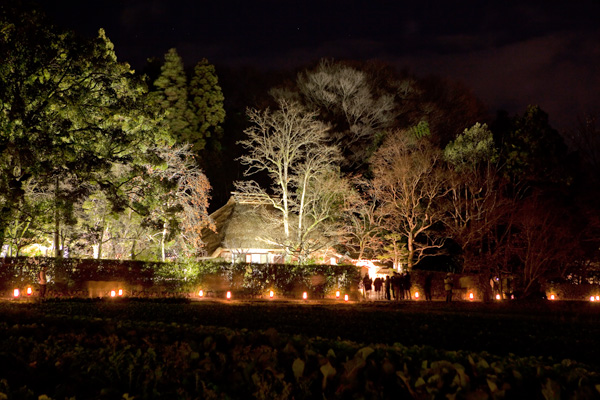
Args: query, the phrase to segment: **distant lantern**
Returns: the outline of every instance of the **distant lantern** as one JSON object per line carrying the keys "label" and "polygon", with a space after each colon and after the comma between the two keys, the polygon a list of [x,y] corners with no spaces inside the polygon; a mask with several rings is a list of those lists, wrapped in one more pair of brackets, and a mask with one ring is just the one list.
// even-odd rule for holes
{"label": "distant lantern", "polygon": [[415,292],[415,299],[419,299],[420,294],[418,293],[420,292]]}
{"label": "distant lantern", "polygon": [[595,297],[594,296],[590,296],[590,301],[593,302],[595,301]]}
{"label": "distant lantern", "polygon": [[118,292],[118,296],[123,296],[124,292],[123,293],[123,289],[119,289]]}
{"label": "distant lantern", "polygon": [[231,299],[232,293],[231,295],[231,291],[227,291],[226,296],[226,297],[228,300]]}
{"label": "distant lantern", "polygon": [[204,297],[204,292],[203,290],[199,290],[198,295],[200,297]]}
{"label": "distant lantern", "polygon": [[303,292],[303,299],[306,300],[307,300],[308,297],[307,292]]}
{"label": "distant lantern", "polygon": [[474,295],[471,291],[469,294],[469,299],[472,300],[474,299]]}
{"label": "distant lantern", "polygon": [[15,290],[14,288],[13,295],[16,298],[20,296],[20,291],[17,287]]}
{"label": "distant lantern", "polygon": [[336,298],[340,298],[340,291],[338,291],[340,290],[336,291]]}
{"label": "distant lantern", "polygon": [[272,289],[269,293],[269,297],[272,298],[274,298],[274,292]]}
{"label": "distant lantern", "polygon": [[349,295],[347,294],[345,294],[344,299],[347,303],[349,300]]}
{"label": "distant lantern", "polygon": [[596,301],[600,301],[600,296],[596,296]]}
{"label": "distant lantern", "polygon": [[497,294],[496,296],[496,300],[500,300],[501,298],[500,294]]}
{"label": "distant lantern", "polygon": [[116,292],[115,290],[111,290],[110,295],[111,297],[115,297],[116,296]]}
{"label": "distant lantern", "polygon": [[31,287],[28,287],[26,291],[27,295],[30,296],[32,295],[33,291]]}
{"label": "distant lantern", "polygon": [[551,294],[550,296],[550,300],[555,300],[556,298],[554,294]]}

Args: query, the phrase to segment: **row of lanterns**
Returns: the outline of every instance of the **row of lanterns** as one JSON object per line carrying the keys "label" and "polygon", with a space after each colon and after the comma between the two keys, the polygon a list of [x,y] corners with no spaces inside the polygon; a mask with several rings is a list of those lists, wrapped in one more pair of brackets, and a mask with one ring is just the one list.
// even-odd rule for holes
{"label": "row of lanterns", "polygon": [[[116,290],[110,290],[110,297],[120,297],[124,296],[124,289],[120,289]],[[589,297],[589,302],[600,302],[600,295],[593,295]],[[15,288],[13,291],[13,297],[17,298],[21,297],[21,292],[19,288]],[[32,296],[34,290],[30,287],[27,287],[25,292],[26,296]],[[231,290],[226,292],[226,297],[228,300],[232,298],[232,294]],[[198,297],[202,298],[205,297],[204,290],[199,290]],[[341,299],[341,293],[338,289],[335,294],[336,299]],[[302,295],[303,300],[308,300],[308,294],[305,290]],[[272,289],[269,293],[269,298],[272,299],[275,297],[274,291]],[[470,292],[468,295],[469,300],[474,300],[474,293]],[[556,294],[551,294],[549,297],[550,300],[556,300],[557,298]],[[349,302],[349,295],[344,293],[344,301]],[[419,292],[415,292],[414,296],[417,301],[420,297]],[[495,299],[498,300],[502,300],[501,294],[496,294]]]}
{"label": "row of lanterns", "polygon": [[[198,297],[203,298],[205,297],[205,292],[201,288],[198,293]],[[273,290],[269,290],[269,296],[270,300],[275,298],[275,294]],[[232,298],[232,292],[227,290],[226,295],[226,299],[229,300]],[[308,300],[308,294],[305,290],[302,295],[302,299],[304,300]],[[336,299],[340,299],[341,297],[341,293],[340,291],[336,291]],[[349,300],[349,295],[345,293],[344,297],[344,301],[348,302]]]}

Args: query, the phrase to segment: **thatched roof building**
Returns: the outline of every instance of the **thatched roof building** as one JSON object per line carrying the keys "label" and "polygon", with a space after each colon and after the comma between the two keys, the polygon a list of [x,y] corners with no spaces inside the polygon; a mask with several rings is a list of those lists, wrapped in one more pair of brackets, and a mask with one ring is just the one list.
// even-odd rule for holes
{"label": "thatched roof building", "polygon": [[279,248],[273,244],[267,244],[265,237],[266,233],[272,235],[277,228],[268,223],[264,213],[272,212],[267,202],[259,197],[240,194],[234,194],[226,204],[211,215],[216,227],[216,233],[209,229],[204,229],[202,235],[207,256],[213,258],[221,258],[231,261],[240,261],[260,263],[275,263],[282,262],[283,249]]}

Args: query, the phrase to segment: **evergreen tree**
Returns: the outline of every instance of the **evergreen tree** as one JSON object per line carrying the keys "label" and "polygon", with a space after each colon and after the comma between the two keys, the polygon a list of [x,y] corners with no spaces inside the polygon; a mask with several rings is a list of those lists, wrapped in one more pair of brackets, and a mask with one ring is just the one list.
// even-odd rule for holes
{"label": "evergreen tree", "polygon": [[223,106],[224,98],[214,66],[208,63],[207,59],[203,59],[195,66],[193,76],[190,85],[190,92],[193,109],[195,116],[197,139],[193,144],[192,150],[199,151],[207,147],[208,152],[221,151],[221,140],[223,133],[222,125],[225,118],[225,111]]}
{"label": "evergreen tree", "polygon": [[[165,113],[165,119],[169,128],[170,133],[178,144],[190,143],[194,145],[198,143],[199,139],[195,129],[196,122],[188,98],[188,87],[182,59],[178,54],[175,48],[171,48],[165,55],[165,61],[161,69],[160,77],[153,83],[157,90],[153,92],[154,98],[158,105]],[[200,146],[203,147],[203,140],[200,140]]]}

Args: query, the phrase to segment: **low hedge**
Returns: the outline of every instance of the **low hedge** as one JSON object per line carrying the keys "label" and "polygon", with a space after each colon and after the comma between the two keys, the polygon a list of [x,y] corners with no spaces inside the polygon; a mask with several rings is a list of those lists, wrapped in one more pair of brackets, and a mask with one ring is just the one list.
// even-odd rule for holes
{"label": "low hedge", "polygon": [[306,265],[230,263],[210,260],[198,262],[178,263],[166,263],[120,260],[61,259],[39,257],[31,258],[20,258],[4,258],[0,264],[0,291],[7,292],[16,287],[36,286],[37,282],[36,276],[42,266],[47,266],[47,274],[50,279],[48,291],[61,295],[68,294],[79,294],[87,291],[90,282],[118,282],[130,291],[138,294],[149,293],[164,293],[184,295],[195,292],[200,289],[217,293],[231,290],[236,292],[236,296],[259,297],[272,289],[279,296],[296,296],[303,291],[307,291],[312,298],[324,297],[339,289],[356,296],[361,271],[353,265]]}

